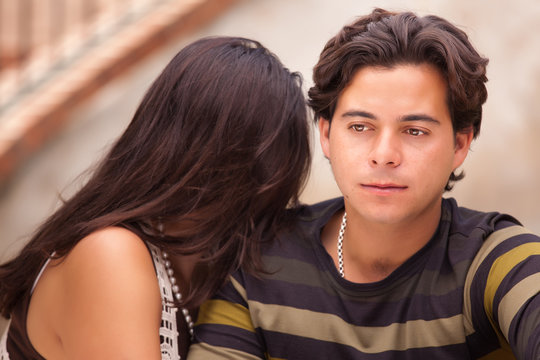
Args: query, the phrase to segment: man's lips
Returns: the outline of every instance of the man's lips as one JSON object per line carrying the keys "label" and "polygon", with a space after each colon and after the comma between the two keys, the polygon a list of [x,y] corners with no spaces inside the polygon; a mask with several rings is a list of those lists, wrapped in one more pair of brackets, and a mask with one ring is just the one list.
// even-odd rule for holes
{"label": "man's lips", "polygon": [[395,192],[404,190],[408,188],[407,186],[393,183],[369,183],[365,184],[361,184],[362,187],[368,190],[382,192]]}

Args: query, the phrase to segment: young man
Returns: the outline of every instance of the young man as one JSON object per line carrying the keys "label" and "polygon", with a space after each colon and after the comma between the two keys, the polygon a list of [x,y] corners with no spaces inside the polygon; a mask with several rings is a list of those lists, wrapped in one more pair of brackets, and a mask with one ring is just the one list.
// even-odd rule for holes
{"label": "young man", "polygon": [[464,175],[454,173],[466,157],[471,142],[480,130],[482,107],[487,95],[485,69],[488,61],[477,53],[464,33],[445,20],[434,16],[419,17],[411,13],[392,13],[377,9],[344,29],[326,44],[314,72],[314,87],[309,91],[310,103],[318,122],[323,152],[329,160],[343,197],[301,209],[298,225],[264,250],[264,259],[268,272],[256,278],[240,270],[215,298],[201,307],[196,332],[196,342],[190,351],[190,359],[481,359],[540,359],[540,238],[528,232],[512,217],[497,213],[484,213],[458,207],[454,199],[443,199],[442,194]]}

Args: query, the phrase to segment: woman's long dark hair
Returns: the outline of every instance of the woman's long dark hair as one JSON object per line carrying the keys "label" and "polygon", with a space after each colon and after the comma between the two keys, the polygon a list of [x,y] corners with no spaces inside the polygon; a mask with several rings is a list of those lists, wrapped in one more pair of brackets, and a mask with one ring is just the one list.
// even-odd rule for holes
{"label": "woman's long dark hair", "polygon": [[[309,127],[300,76],[287,70],[278,59],[258,42],[242,38],[212,37],[199,40],[182,49],[165,68],[147,92],[127,129],[100,164],[88,182],[41,226],[16,258],[0,266],[0,312],[7,318],[15,304],[30,291],[32,284],[44,262],[54,251],[57,258],[65,256],[81,239],[100,228],[116,225],[130,229],[147,241],[175,254],[201,253],[203,257],[195,272],[189,293],[184,295],[185,306],[197,306],[221,286],[228,273],[241,266],[252,272],[261,270],[259,247],[263,241],[273,238],[279,229],[289,223],[290,207],[296,205],[310,168]],[[175,224],[176,233],[162,236],[155,230],[158,223]]]}

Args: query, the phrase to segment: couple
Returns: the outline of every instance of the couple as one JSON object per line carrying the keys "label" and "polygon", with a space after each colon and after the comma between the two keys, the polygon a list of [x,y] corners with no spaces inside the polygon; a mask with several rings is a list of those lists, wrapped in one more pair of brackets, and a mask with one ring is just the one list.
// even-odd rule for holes
{"label": "couple", "polygon": [[457,171],[480,129],[482,104],[486,101],[486,59],[479,55],[463,32],[442,18],[376,10],[345,27],[327,43],[316,66],[308,101],[320,130],[320,142],[344,197],[302,207],[297,198],[310,165],[307,113],[298,75],[289,72],[262,45],[247,39],[215,38],[199,40],[179,52],[148,91],[130,125],[86,185],[40,228],[19,256],[0,267],[0,311],[11,319],[0,353],[7,359],[185,358],[190,341],[189,359],[399,359],[403,358],[456,359],[540,359],[539,237],[529,233],[512,216],[468,210],[441,196],[464,176]]}

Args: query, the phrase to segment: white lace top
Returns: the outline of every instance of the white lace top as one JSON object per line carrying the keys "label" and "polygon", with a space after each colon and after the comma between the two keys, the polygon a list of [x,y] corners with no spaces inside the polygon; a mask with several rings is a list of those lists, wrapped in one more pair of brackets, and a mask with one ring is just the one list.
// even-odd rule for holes
{"label": "white lace top", "polygon": [[172,285],[167,274],[165,266],[165,261],[159,248],[148,243],[151,252],[156,271],[160,289],[162,301],[162,310],[160,331],[161,351],[161,356],[162,360],[180,360],[178,341],[179,337],[176,314],[179,308],[168,306],[173,303],[173,296]]}

